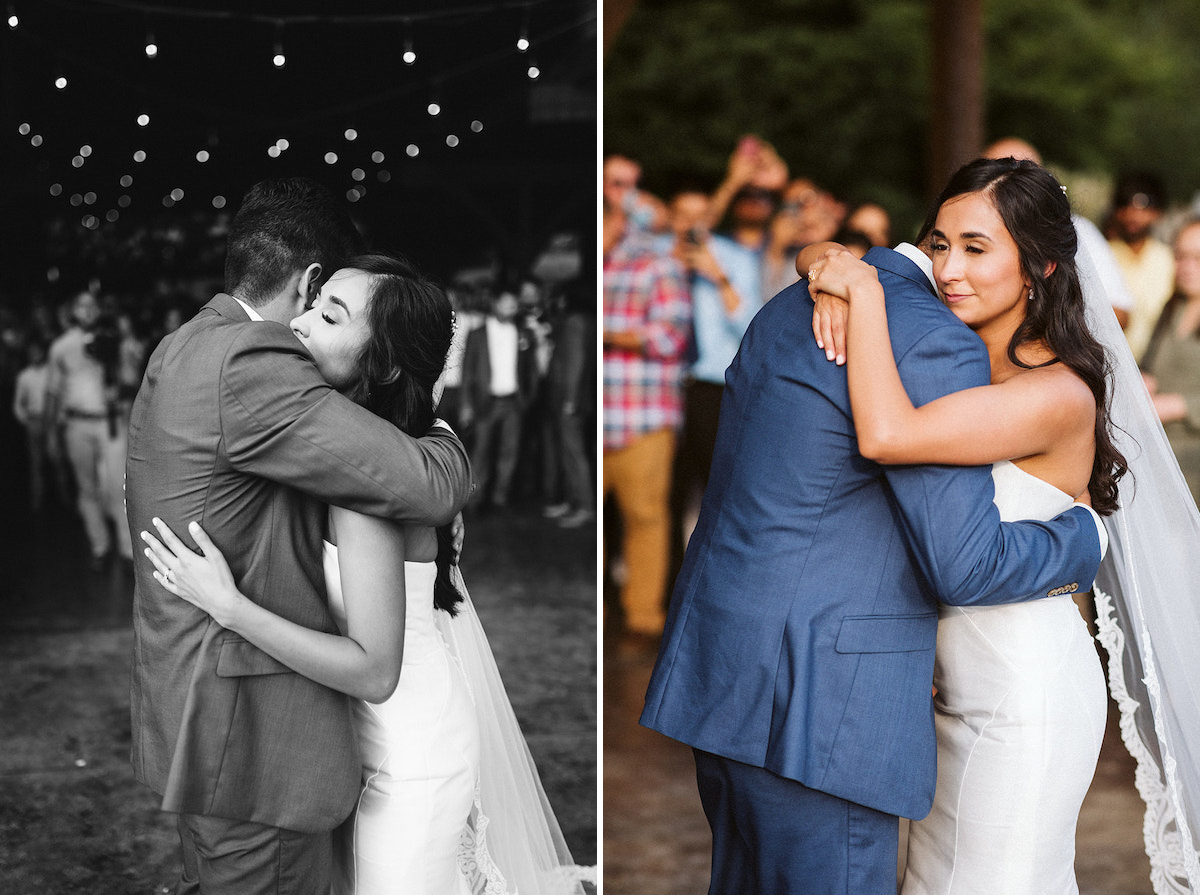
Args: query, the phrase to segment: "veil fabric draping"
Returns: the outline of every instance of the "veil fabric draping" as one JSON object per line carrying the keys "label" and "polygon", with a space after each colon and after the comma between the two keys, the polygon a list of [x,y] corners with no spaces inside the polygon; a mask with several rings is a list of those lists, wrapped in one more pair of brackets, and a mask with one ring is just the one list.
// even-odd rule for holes
{"label": "veil fabric draping", "polygon": [[1112,371],[1111,419],[1115,441],[1129,463],[1129,472],[1120,482],[1119,509],[1105,520],[1111,542],[1094,590],[1098,616],[1098,639],[1108,653],[1109,688],[1120,709],[1122,739],[1137,763],[1135,783],[1147,807],[1143,830],[1155,895],[1200,892],[1200,663],[1200,516],[1155,411],[1135,361],[1113,313],[1107,284],[1083,242],[1077,257],[1090,328],[1109,354]]}
{"label": "veil fabric draping", "polygon": [[479,786],[471,819],[472,838],[460,851],[460,863],[475,895],[584,895],[583,882],[596,883],[596,869],[574,864],[507,695],[487,639],[457,565],[450,578],[463,597],[455,617],[443,612],[435,613],[439,631],[464,672],[475,705],[479,723],[481,764]]}

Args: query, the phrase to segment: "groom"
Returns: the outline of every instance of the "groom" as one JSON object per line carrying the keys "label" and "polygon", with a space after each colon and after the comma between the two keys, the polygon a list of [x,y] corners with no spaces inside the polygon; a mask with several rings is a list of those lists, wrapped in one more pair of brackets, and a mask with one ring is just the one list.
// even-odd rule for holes
{"label": "groom", "polygon": [[[1100,560],[1100,522],[1088,508],[1076,507],[1050,522],[1000,523],[989,467],[879,466],[857,453],[844,367],[831,364],[814,342],[808,285],[802,281],[781,292],[755,317],[728,372],[710,481],[678,581],[640,723],[693,746],[702,803],[713,833],[712,895],[763,893],[896,893],[898,816],[922,818],[931,808],[935,781],[935,742],[931,693],[938,604],[987,605],[1039,598],[1052,591],[1090,588]],[[938,300],[926,272],[930,261],[911,245],[896,250],[876,249],[867,254],[885,290],[890,333],[901,377],[915,404],[989,381],[989,361],[983,343]]]}
{"label": "groom", "polygon": [[[335,197],[317,183],[299,178],[261,183],[251,189],[231,225],[226,262],[226,289],[156,348],[131,412],[127,473],[128,521],[135,538],[157,516],[179,533],[198,520],[224,553],[243,591],[270,610],[313,629],[337,631],[328,613],[321,561],[325,506],[333,504],[403,521],[432,525],[448,522],[467,499],[471,480],[463,445],[446,429],[415,440],[332,390],[286,324],[338,265],[360,250],[359,234]],[[348,815],[359,792],[360,772],[348,699],[291,671],[157,584],[149,560],[136,563],[132,692],[132,759],[136,776],[162,796],[162,810],[177,813],[184,867],[177,893],[329,893],[331,830]]]}

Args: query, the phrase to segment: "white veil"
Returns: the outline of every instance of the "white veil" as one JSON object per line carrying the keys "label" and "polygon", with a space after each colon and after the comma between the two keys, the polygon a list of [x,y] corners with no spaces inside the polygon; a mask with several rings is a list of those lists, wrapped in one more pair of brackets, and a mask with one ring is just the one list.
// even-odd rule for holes
{"label": "white veil", "polygon": [[1095,595],[1098,617],[1098,639],[1109,654],[1109,688],[1121,711],[1121,736],[1137,763],[1135,783],[1147,806],[1143,830],[1155,894],[1200,892],[1200,707],[1200,515],[1178,466],[1133,357],[1113,313],[1107,284],[1083,241],[1077,257],[1090,328],[1109,354],[1112,370],[1111,422],[1116,443],[1128,462],[1130,471],[1119,483],[1119,509],[1105,520],[1111,544],[1097,576]]}
{"label": "white veil", "polygon": [[460,863],[476,895],[583,895],[582,881],[596,882],[596,867],[582,867],[574,864],[507,695],[487,639],[457,565],[450,578],[463,597],[455,617],[440,611],[435,613],[438,629],[464,672],[475,704],[480,730],[480,777],[471,826],[473,837],[460,851]]}

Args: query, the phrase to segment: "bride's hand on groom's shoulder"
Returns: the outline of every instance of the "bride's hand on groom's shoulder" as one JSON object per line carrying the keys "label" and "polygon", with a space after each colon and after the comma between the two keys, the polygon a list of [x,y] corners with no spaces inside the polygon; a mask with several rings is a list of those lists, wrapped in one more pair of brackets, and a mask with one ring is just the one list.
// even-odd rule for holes
{"label": "bride's hand on groom's shoulder", "polygon": [[154,577],[166,590],[186,600],[206,612],[224,627],[233,627],[233,618],[241,602],[246,599],[238,590],[230,569],[222,554],[197,522],[190,523],[187,529],[201,552],[190,549],[162,520],[155,518],[153,523],[158,532],[158,537],[145,530],[140,534],[147,547],[144,552],[155,566]]}

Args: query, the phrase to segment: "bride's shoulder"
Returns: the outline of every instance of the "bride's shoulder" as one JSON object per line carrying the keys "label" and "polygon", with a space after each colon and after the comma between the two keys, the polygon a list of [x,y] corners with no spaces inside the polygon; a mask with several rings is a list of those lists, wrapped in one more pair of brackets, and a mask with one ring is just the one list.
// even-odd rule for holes
{"label": "bride's shoulder", "polygon": [[1010,387],[1021,390],[1026,400],[1035,403],[1050,417],[1049,422],[1065,425],[1075,422],[1091,426],[1096,412],[1096,399],[1090,387],[1078,373],[1066,364],[1061,362],[1022,371],[1007,381]]}

